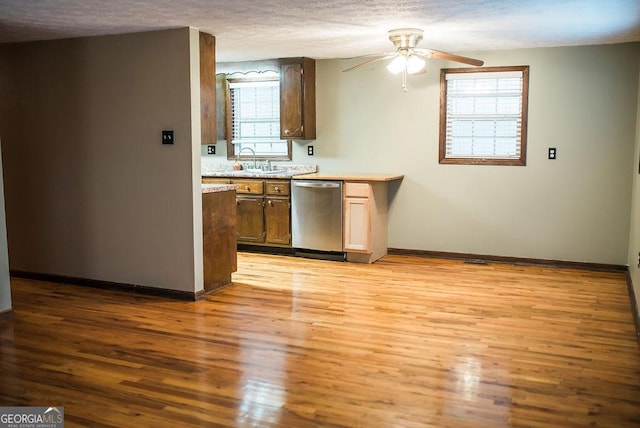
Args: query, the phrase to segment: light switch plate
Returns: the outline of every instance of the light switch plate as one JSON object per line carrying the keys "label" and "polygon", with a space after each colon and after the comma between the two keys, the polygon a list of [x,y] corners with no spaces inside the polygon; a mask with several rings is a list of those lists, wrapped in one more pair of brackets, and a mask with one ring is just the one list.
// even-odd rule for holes
{"label": "light switch plate", "polygon": [[174,131],[172,130],[163,130],[162,133],[162,144],[174,144]]}

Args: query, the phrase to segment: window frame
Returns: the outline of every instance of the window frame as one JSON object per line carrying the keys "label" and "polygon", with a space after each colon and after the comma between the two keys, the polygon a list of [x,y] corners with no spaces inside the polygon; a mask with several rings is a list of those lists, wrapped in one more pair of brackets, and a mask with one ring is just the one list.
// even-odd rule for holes
{"label": "window frame", "polygon": [[[472,165],[495,165],[518,166],[526,166],[527,138],[528,106],[529,80],[529,66],[501,66],[497,67],[450,68],[441,70],[440,83],[440,104],[439,145],[439,164],[445,164]],[[492,157],[447,157],[446,153],[447,127],[447,74],[474,73],[493,73],[514,72],[522,72],[522,93],[521,116],[520,121],[521,125],[520,132],[520,158]]]}
{"label": "window frame", "polygon": [[[225,100],[226,105],[225,108],[229,115],[229,129],[227,133],[227,160],[247,160],[248,158],[253,159],[253,156],[239,156],[235,154],[235,144],[233,144],[233,118],[230,91],[228,96]],[[280,88],[280,76],[264,76],[236,77],[228,74],[226,78],[228,84],[232,82],[255,82],[274,81],[278,82],[278,88]],[[287,161],[292,160],[292,139],[279,139],[287,143],[287,155],[275,155],[271,156],[263,154],[256,155],[256,160],[277,160]],[[280,99],[278,99],[277,107],[280,109]]]}

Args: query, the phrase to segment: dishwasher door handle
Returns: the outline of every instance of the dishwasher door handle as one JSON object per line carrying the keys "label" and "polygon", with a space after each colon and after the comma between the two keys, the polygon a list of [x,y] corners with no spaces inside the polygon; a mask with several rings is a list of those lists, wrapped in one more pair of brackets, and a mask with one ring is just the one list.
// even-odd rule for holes
{"label": "dishwasher door handle", "polygon": [[294,181],[293,184],[295,187],[314,188],[338,188],[340,187],[340,183],[332,183],[322,182],[318,183],[310,182],[298,182]]}

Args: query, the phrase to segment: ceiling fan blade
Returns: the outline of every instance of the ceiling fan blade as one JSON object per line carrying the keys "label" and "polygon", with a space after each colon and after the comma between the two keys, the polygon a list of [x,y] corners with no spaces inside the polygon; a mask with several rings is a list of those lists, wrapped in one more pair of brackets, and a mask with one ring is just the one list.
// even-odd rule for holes
{"label": "ceiling fan blade", "polygon": [[396,52],[392,54],[383,56],[375,58],[372,59],[356,65],[350,68],[343,70],[343,72],[348,72],[365,66],[376,62],[386,60],[395,56],[396,56]]}
{"label": "ceiling fan blade", "polygon": [[347,60],[352,60],[362,58],[369,58],[387,56],[391,55],[395,55],[397,53],[394,51],[392,52],[380,52],[365,54],[354,56],[338,58],[338,59]]}
{"label": "ceiling fan blade", "polygon": [[481,66],[485,63],[481,60],[466,57],[452,54],[444,52],[431,49],[427,49],[420,52],[423,55],[432,58],[449,60],[466,64],[477,66]]}

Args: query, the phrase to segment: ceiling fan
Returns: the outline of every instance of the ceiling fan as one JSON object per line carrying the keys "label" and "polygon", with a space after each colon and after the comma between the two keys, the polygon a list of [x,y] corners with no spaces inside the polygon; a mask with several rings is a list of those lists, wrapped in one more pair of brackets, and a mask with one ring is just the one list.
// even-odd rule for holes
{"label": "ceiling fan", "polygon": [[425,59],[432,58],[449,60],[466,64],[477,66],[481,66],[485,63],[480,60],[452,54],[431,49],[417,49],[416,47],[423,37],[423,30],[414,28],[402,28],[388,31],[389,40],[394,44],[396,51],[391,53],[383,53],[372,59],[342,71],[348,72],[373,63],[394,58],[386,67],[392,74],[398,74],[402,73],[402,88],[407,92],[406,83],[407,74],[415,75],[425,73]]}

